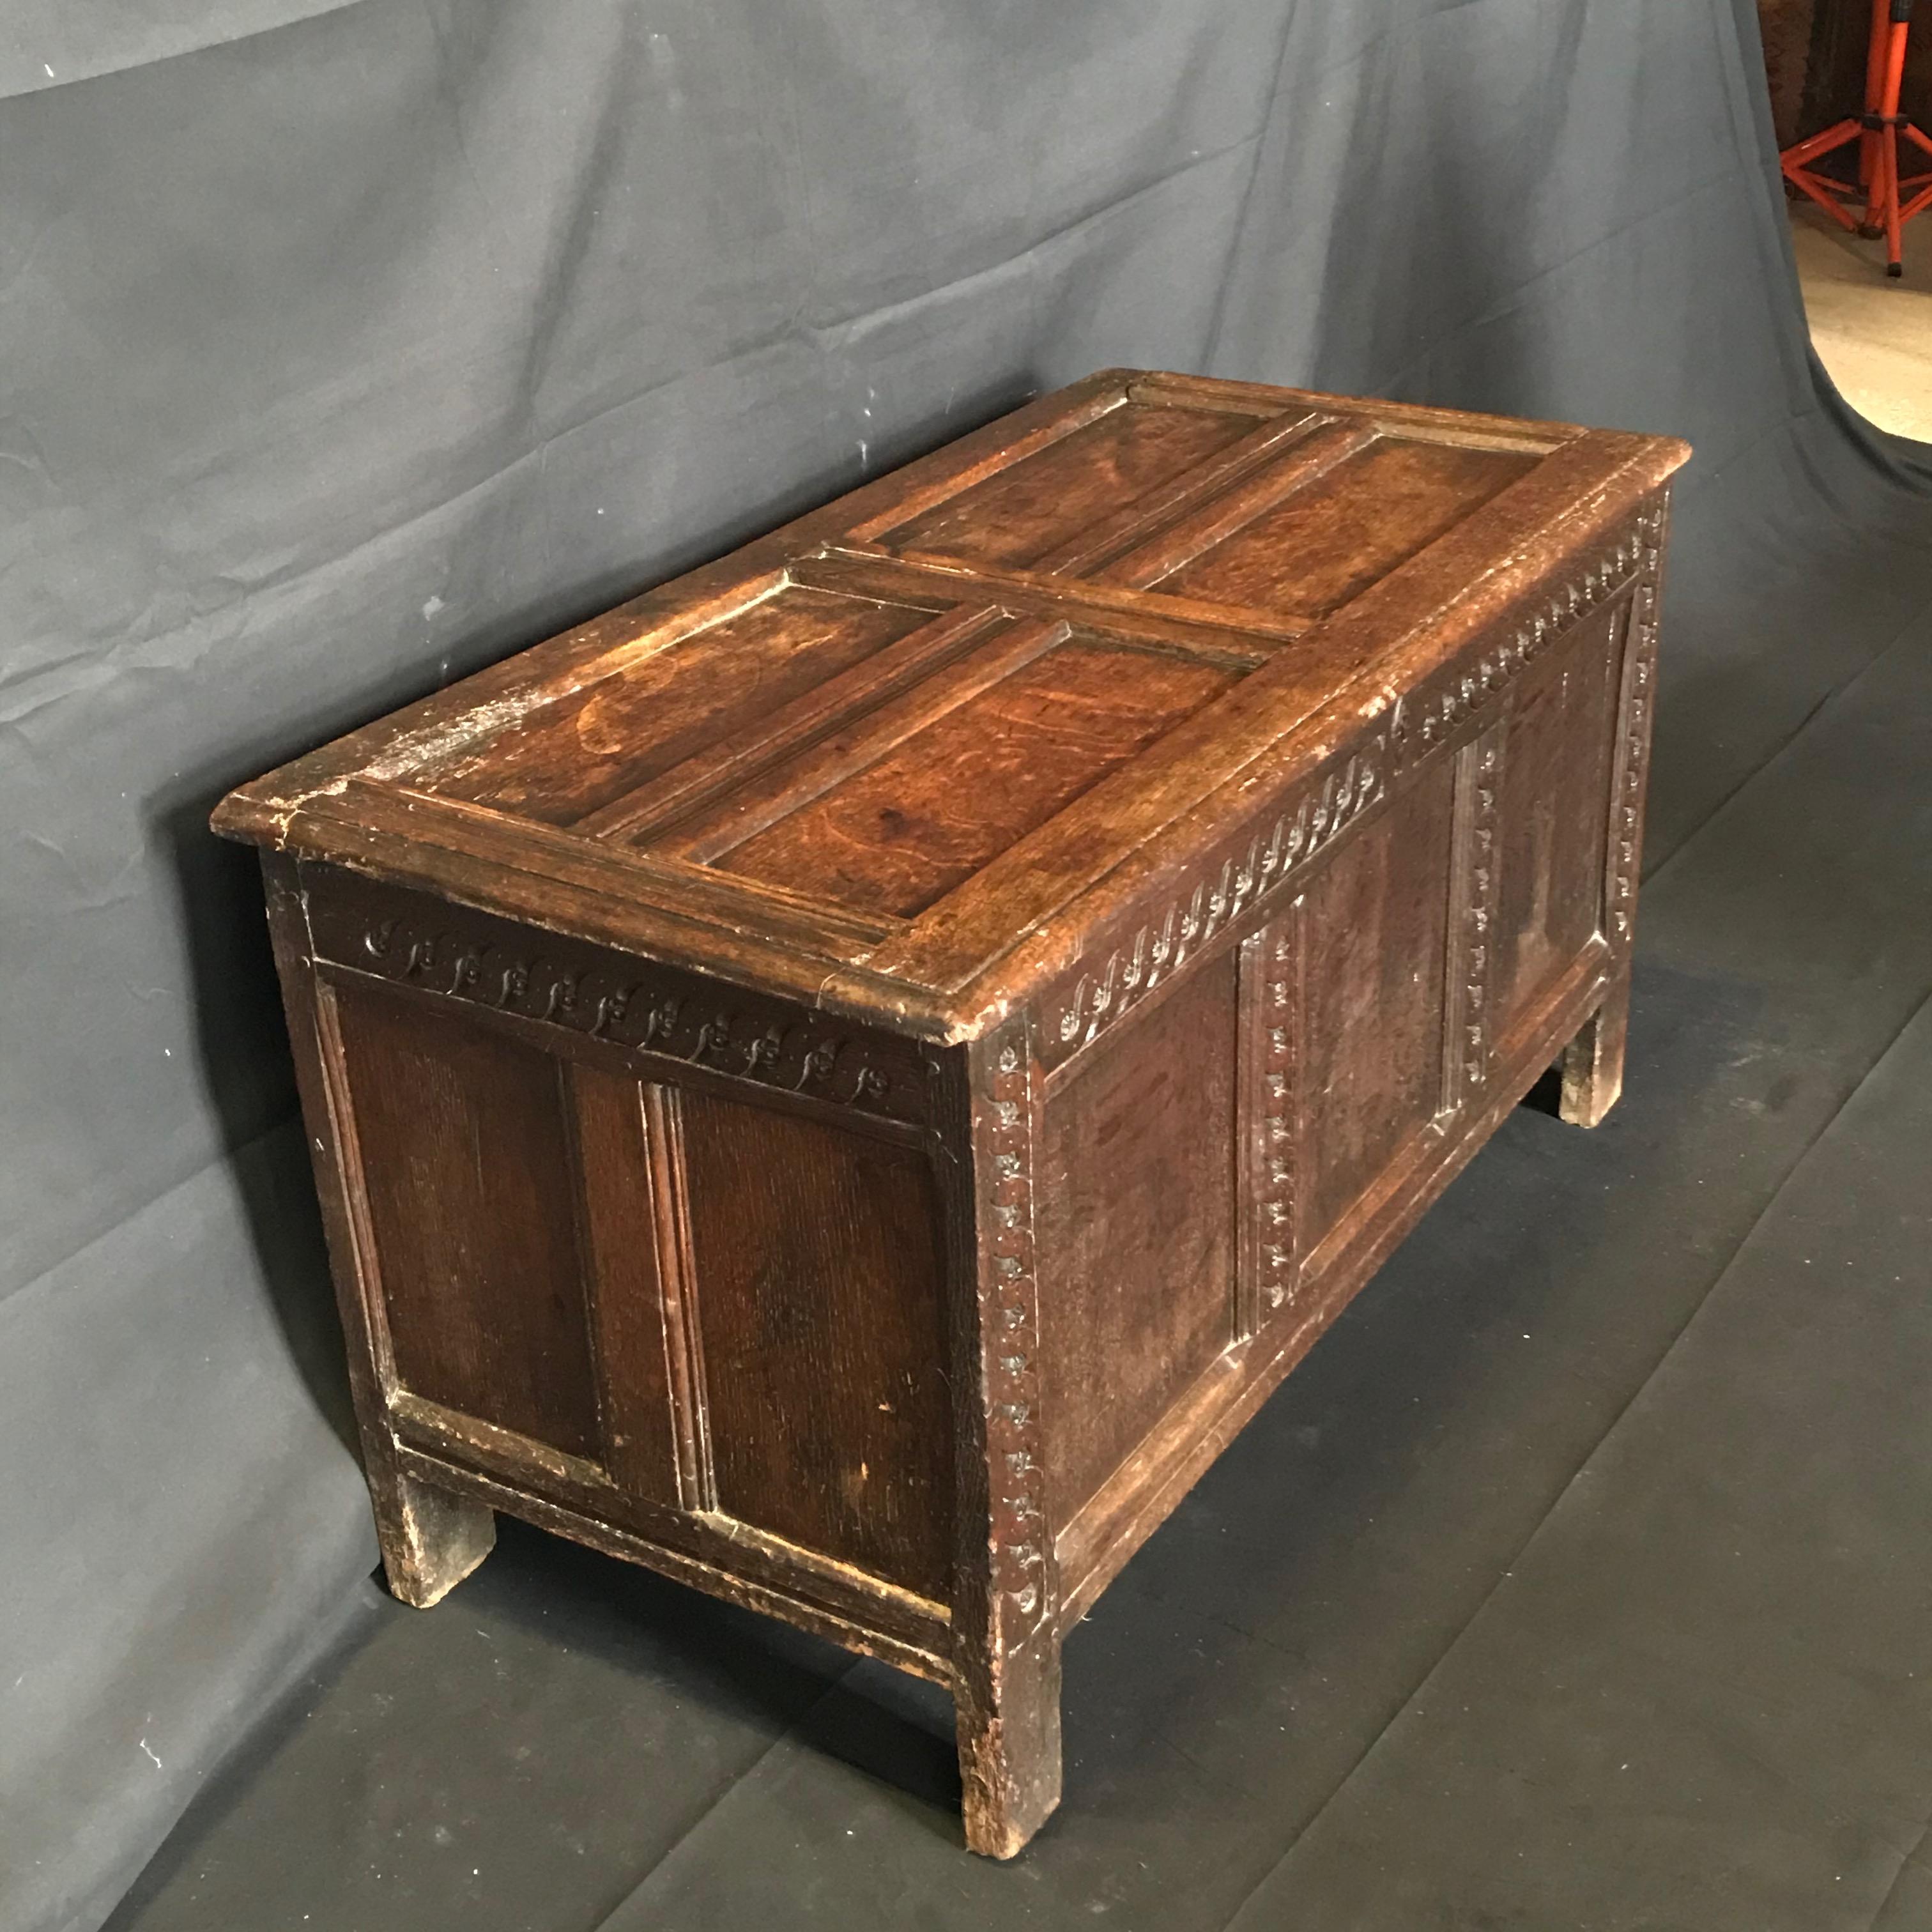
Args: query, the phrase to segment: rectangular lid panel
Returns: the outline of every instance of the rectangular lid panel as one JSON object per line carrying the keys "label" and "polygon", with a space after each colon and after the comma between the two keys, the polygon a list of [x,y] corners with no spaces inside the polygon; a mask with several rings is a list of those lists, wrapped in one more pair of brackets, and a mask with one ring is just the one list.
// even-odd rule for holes
{"label": "rectangular lid panel", "polygon": [[1380,434],[1170,571],[1150,578],[1133,572],[1131,559],[1101,572],[1101,577],[1207,602],[1324,616],[1358,596],[1535,466],[1541,454]]}
{"label": "rectangular lid panel", "polygon": [[[929,556],[952,562],[1012,568],[1050,567],[1052,554],[1070,541],[1154,492],[1230,454],[1238,461],[1236,445],[1280,420],[1258,409],[1250,412],[1125,400],[975,481],[970,474],[949,494],[887,529],[868,531],[880,546],[893,554]],[[1308,418],[1310,411],[1290,411],[1288,424]]]}
{"label": "rectangular lid panel", "polygon": [[923,567],[1008,574],[1028,582],[1074,580],[1145,592],[1174,602],[1148,607],[1225,623],[1306,628],[1371,588],[1582,433],[1411,407],[1281,394],[1271,411],[1268,392],[1154,377],[1088,398],[1004,450],[923,484],[902,508],[846,530],[843,543]]}
{"label": "rectangular lid panel", "polygon": [[903,709],[896,722],[880,713],[880,728],[805,754],[740,802],[730,800],[702,826],[670,828],[656,849],[704,860],[740,877],[867,914],[904,919],[916,916],[1238,680],[1243,668],[1208,657],[1130,644],[1061,624],[1015,626],[984,647],[993,675],[979,677],[962,662],[955,703]]}
{"label": "rectangular lid panel", "polygon": [[710,746],[862,664],[926,626],[957,599],[940,588],[928,608],[784,584],[732,614],[651,648],[650,639],[616,655],[616,667],[409,776],[419,789],[553,825],[572,825],[641,787]]}

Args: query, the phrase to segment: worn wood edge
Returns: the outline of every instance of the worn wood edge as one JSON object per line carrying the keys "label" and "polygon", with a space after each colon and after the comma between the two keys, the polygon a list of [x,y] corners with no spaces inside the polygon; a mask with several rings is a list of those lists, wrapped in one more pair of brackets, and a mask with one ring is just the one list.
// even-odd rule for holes
{"label": "worn wood edge", "polygon": [[773,1582],[748,1577],[711,1562],[602,1522],[560,1503],[514,1489],[497,1478],[412,1446],[401,1444],[396,1453],[405,1473],[420,1480],[474,1497],[500,1512],[611,1556],[634,1563],[728,1602],[772,1616],[865,1657],[874,1658],[952,1690],[956,1674],[947,1646],[929,1646],[878,1628]]}
{"label": "worn wood edge", "polygon": [[863,1024],[936,1040],[954,1036],[947,1005],[920,988],[797,949],[748,941],[735,928],[705,923],[663,907],[535,871],[514,868],[459,846],[445,846],[318,809],[305,814],[300,824],[302,862],[328,866],[383,884],[430,893],[458,906],[565,939],[602,946],[646,962],[706,975]]}
{"label": "worn wood edge", "polygon": [[232,790],[217,806],[211,824],[220,836],[284,850],[305,810],[346,779],[398,757],[405,745],[424,745],[428,758],[481,734],[454,729],[476,707],[508,706],[505,720],[571,694],[640,656],[647,656],[756,603],[784,586],[791,556],[824,547],[852,526],[908,500],[906,491],[932,488],[1067,416],[1104,413],[1094,405],[1112,391],[1121,404],[1134,371],[1108,368],[1063,389],[1029,398],[1014,409],[706,562],[664,580],[567,630],[537,640]]}
{"label": "worn wood edge", "polygon": [[293,759],[229,793],[212,814],[212,829],[224,837],[279,849],[278,828],[310,800],[334,794],[351,778],[421,772],[518,719],[761,602],[785,586],[784,550],[767,537],[656,586],[584,623],[524,647]]}
{"label": "worn wood edge", "polygon": [[1353,1248],[1310,1280],[1313,1300],[1306,1315],[1277,1340],[1268,1331],[1229,1351],[1202,1373],[1107,1480],[1070,1519],[1055,1540],[1063,1582],[1058,1626],[1063,1636],[1088,1612],[1095,1600],[1382,1265],[1411,1228],[1414,1216],[1442,1192],[1485,1144],[1592,1012],[1612,976],[1601,961],[1579,982],[1573,982],[1492,1087],[1486,1102],[1439,1142],[1442,1159],[1411,1166],[1405,1187],[1384,1196],[1372,1219],[1361,1223]]}
{"label": "worn wood edge", "polygon": [[603,1466],[399,1387],[392,1388],[386,1398],[388,1418],[399,1438],[416,1438],[415,1446],[482,1458],[504,1468],[512,1468],[554,1484],[566,1484],[586,1495],[608,1493],[614,1503],[622,1493]]}
{"label": "worn wood edge", "polygon": [[693,1504],[670,1505],[623,1489],[603,1466],[403,1388],[394,1388],[387,1395],[387,1420],[399,1450],[416,1450],[526,1491],[548,1492],[548,1500],[589,1520],[611,1524],[614,1533],[632,1535],[722,1570],[735,1570],[749,1560],[760,1581],[773,1587],[800,1591],[815,1585],[817,1600],[868,1630],[942,1654],[950,1648],[952,1618],[949,1606],[880,1575],[749,1523],[720,1508],[708,1483]]}
{"label": "worn wood edge", "polygon": [[1123,403],[1132,370],[1108,368],[1060,390],[1029,398],[1011,411],[702,564],[657,584],[578,625],[516,650],[454,682],[394,710],[230,791],[212,814],[212,828],[225,838],[285,850],[290,829],[306,806],[346,778],[398,757],[404,745],[424,745],[426,758],[481,734],[459,729],[448,742],[443,736],[478,706],[508,706],[506,718],[568,695],[640,656],[647,656],[748,608],[784,587],[791,556],[823,546],[853,525],[905,500],[905,491],[938,484],[1070,414],[1102,412],[1093,405],[1112,390]]}

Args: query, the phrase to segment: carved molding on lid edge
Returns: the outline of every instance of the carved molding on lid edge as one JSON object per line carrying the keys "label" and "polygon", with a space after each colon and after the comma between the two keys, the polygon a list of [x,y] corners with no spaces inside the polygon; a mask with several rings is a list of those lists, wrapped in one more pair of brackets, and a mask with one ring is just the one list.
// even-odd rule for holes
{"label": "carved molding on lid edge", "polygon": [[318,938],[317,953],[358,970],[457,1001],[558,1027],[625,1048],[665,1056],[719,1074],[908,1121],[923,1120],[926,1098],[913,1048],[898,1052],[832,1018],[689,974],[598,954],[595,949],[465,916],[452,908],[401,908],[379,902],[311,908]]}
{"label": "carved molding on lid edge", "polygon": [[1650,505],[1556,590],[1541,596],[1471,662],[1432,676],[1398,698],[1376,735],[1308,784],[1211,878],[1202,879],[1144,922],[1100,964],[1081,970],[1070,994],[1048,1001],[1042,1050],[1050,1064],[1064,1063],[1184,966],[1235,920],[1272,896],[1389,790],[1389,782],[1460,734],[1468,722],[1497,703],[1519,676],[1590,612],[1621,594],[1640,573],[1652,611],[1664,509]]}
{"label": "carved molding on lid edge", "polygon": [[1402,772],[1457,732],[1464,722],[1502,694],[1522,671],[1568,633],[1582,617],[1622,592],[1635,578],[1654,568],[1664,514],[1660,506],[1643,509],[1628,526],[1559,587],[1541,597],[1483,648],[1473,662],[1433,676],[1397,699],[1390,718],[1395,771]]}
{"label": "carved molding on lid edge", "polygon": [[1110,956],[1104,969],[1082,974],[1070,997],[1057,1010],[1052,1022],[1048,1046],[1076,1051],[1182,967],[1204,946],[1297,868],[1322,850],[1380,796],[1387,738],[1384,732],[1330,770],[1320,785],[1306,791],[1271,825],[1254,834],[1244,854],[1226,860],[1217,877],[1198,882],[1190,895],[1172,902]]}

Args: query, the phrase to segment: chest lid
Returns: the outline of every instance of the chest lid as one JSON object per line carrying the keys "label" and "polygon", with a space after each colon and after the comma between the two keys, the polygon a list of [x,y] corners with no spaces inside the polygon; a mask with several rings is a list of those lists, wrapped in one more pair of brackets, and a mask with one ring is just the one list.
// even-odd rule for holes
{"label": "chest lid", "polygon": [[1046,972],[1099,908],[1220,837],[1259,794],[1334,767],[1358,809],[1376,789],[1390,707],[1528,596],[1612,538],[1688,453],[1678,442],[1199,379],[1110,370],[1036,403],[736,552],[240,788],[217,812],[216,829],[550,928],[952,1038],[978,1030]]}

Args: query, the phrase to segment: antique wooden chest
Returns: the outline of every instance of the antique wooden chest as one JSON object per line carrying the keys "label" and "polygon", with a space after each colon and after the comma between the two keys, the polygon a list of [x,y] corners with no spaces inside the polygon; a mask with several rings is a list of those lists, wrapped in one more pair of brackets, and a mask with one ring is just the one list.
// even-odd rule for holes
{"label": "antique wooden chest", "polygon": [[1060,1646],[1099,1593],[1538,1076],[1559,1065],[1565,1117],[1592,1125],[1619,1090],[1669,477],[1688,452],[1673,441],[1118,370],[1054,394],[729,556],[236,791],[215,825],[264,847],[270,914],[351,1356],[369,1484],[392,1588],[428,1606],[483,1558],[500,1508],[938,1680],[956,1700],[968,1843],[1001,1857],[1023,1845],[1058,1798]]}

